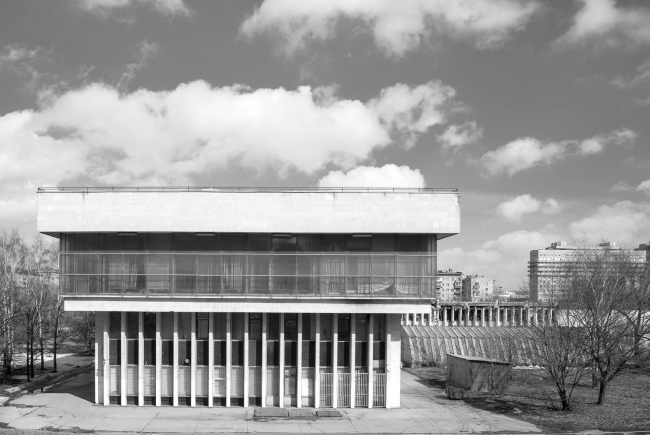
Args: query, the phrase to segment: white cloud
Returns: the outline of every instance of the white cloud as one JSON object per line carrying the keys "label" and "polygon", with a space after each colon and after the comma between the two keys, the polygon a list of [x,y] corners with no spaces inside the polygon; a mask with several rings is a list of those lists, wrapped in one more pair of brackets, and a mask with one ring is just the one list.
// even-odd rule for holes
{"label": "white cloud", "polygon": [[136,73],[143,69],[147,64],[150,58],[156,54],[159,50],[159,46],[155,43],[144,40],[138,46],[138,55],[136,61],[126,65],[122,74],[118,82],[117,87],[121,89],[125,88],[128,84],[134,78]]}
{"label": "white cloud", "polygon": [[387,0],[334,0],[320,2],[297,0],[265,0],[241,26],[241,32],[249,37],[266,32],[279,35],[282,39],[287,54],[303,48],[309,40],[326,40],[335,37],[337,23],[343,19],[351,19],[360,22],[371,32],[376,45],[392,55],[401,55],[431,41],[434,37],[444,34],[456,39],[470,40],[478,49],[497,48],[513,37],[514,33],[525,28],[531,17],[539,8],[537,2],[524,0],[484,0],[462,1],[434,0],[413,0],[398,2]]}
{"label": "white cloud", "polygon": [[23,44],[4,45],[0,51],[0,68],[6,68],[11,70],[18,76],[25,80],[25,87],[31,91],[36,89],[44,75],[47,75],[45,68],[53,63],[51,54],[51,50],[46,50],[42,47],[30,48]]}
{"label": "white cloud", "polygon": [[[283,178],[293,171],[311,176],[327,169],[350,169],[370,159],[372,151],[397,144],[393,137],[407,136],[414,139],[445,116],[435,108],[447,98],[440,96],[449,90],[438,84],[428,84],[425,90],[400,85],[367,102],[336,98],[333,88],[251,89],[241,85],[214,88],[202,80],[180,85],[176,89],[156,92],[144,89],[128,93],[104,84],[94,84],[53,96],[38,110],[12,112],[0,117],[0,201],[18,201],[32,197],[37,186],[61,184],[67,180],[81,180],[87,184],[114,185],[148,185],[191,184],[209,177],[212,172],[235,167],[259,173],[272,172]],[[424,183],[419,172],[396,168],[394,184],[410,176],[414,183]],[[390,165],[378,169],[384,177],[392,173]],[[396,101],[397,108],[387,109],[387,100]],[[400,91],[406,96],[400,102]]]}
{"label": "white cloud", "polygon": [[638,185],[636,189],[638,191],[642,191],[646,193],[650,194],[650,180],[645,180]]}
{"label": "white cloud", "polygon": [[76,3],[78,7],[88,12],[103,16],[107,16],[116,11],[135,6],[141,5],[146,6],[166,16],[183,15],[189,15],[190,12],[183,0],[77,0]]}
{"label": "white cloud", "polygon": [[631,130],[623,128],[606,135],[600,135],[580,141],[565,141],[544,143],[537,139],[529,137],[521,138],[488,152],[482,156],[481,163],[490,175],[495,175],[501,173],[506,173],[511,176],[521,171],[540,165],[548,165],[556,161],[564,159],[570,156],[587,156],[602,152],[606,146],[613,144],[619,145],[632,142],[637,139],[637,134]]}
{"label": "white cloud", "polygon": [[482,137],[483,131],[482,127],[478,127],[476,121],[468,121],[461,125],[450,125],[442,134],[437,136],[437,138],[442,144],[443,148],[450,149],[459,149],[466,145],[475,143]]}
{"label": "white cloud", "polygon": [[515,222],[520,222],[524,214],[541,213],[548,215],[555,214],[560,211],[560,206],[557,200],[553,198],[549,198],[544,201],[535,198],[528,194],[524,194],[510,200],[497,205],[496,212],[507,220]]}
{"label": "white cloud", "polygon": [[317,182],[319,187],[400,187],[421,188],[426,186],[424,178],[418,169],[412,169],[408,166],[399,166],[392,164],[387,164],[381,167],[373,167],[363,166],[357,167],[345,173],[342,171],[331,171]]}
{"label": "white cloud", "polygon": [[624,47],[632,47],[650,43],[650,9],[646,7],[638,7],[618,5],[615,0],[581,0],[582,6],[575,16],[570,29],[555,42],[558,47],[581,46],[592,44],[596,49]]}
{"label": "white cloud", "polygon": [[630,88],[635,87],[646,82],[650,82],[650,58],[648,58],[640,65],[636,69],[636,74],[632,78],[626,79],[619,75],[614,78],[611,83],[615,86],[621,89],[626,89]]}
{"label": "white cloud", "polygon": [[446,119],[444,107],[455,95],[455,89],[443,85],[436,81],[431,81],[413,88],[401,83],[382,90],[379,97],[370,100],[368,104],[375,112],[379,118],[403,143],[407,147],[413,146],[418,137],[432,126],[444,123]]}
{"label": "white cloud", "polygon": [[612,186],[610,189],[610,193],[632,191],[633,189],[634,188],[627,183],[623,181],[620,181]]}
{"label": "white cloud", "polygon": [[621,201],[612,206],[602,205],[590,216],[571,223],[570,228],[573,238],[586,238],[592,240],[611,240],[632,247],[636,246],[640,241],[647,240],[650,227],[650,203],[643,202]]}

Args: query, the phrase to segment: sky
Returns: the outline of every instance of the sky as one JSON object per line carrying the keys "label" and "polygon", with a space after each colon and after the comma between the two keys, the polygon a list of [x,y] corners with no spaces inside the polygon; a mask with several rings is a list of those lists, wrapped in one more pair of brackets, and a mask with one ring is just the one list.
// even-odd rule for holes
{"label": "sky", "polygon": [[36,231],[36,189],[40,186],[292,186],[455,187],[461,192],[461,233],[439,242],[439,267],[492,277],[506,290],[516,290],[526,279],[530,249],[542,249],[559,240],[615,241],[630,249],[650,240],[650,1],[580,0],[327,0],[198,1],[188,0],[69,0],[51,1],[0,1],[0,228],[32,237]]}

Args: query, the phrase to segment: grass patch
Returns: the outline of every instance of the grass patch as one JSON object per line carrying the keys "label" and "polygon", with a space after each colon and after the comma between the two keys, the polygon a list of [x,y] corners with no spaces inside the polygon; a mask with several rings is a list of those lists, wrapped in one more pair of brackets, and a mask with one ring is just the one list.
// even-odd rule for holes
{"label": "grass patch", "polygon": [[[596,406],[598,388],[591,386],[591,376],[586,376],[574,392],[574,408],[571,412],[562,411],[556,392],[545,373],[539,369],[513,369],[512,379],[503,395],[495,395],[486,393],[466,392],[464,401],[472,406],[523,420],[536,425],[550,432],[561,432],[594,429],[605,431],[638,430],[650,430],[650,371],[629,369],[609,384],[605,404]],[[425,380],[433,388],[446,388],[446,368],[436,367],[403,369]]]}

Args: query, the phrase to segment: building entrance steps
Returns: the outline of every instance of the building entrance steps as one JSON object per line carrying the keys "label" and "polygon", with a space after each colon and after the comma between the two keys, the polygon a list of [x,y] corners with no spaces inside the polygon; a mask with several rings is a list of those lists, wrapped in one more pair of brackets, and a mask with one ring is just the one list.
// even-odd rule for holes
{"label": "building entrance steps", "polygon": [[257,407],[254,412],[254,418],[287,418],[289,414],[287,409],[282,408],[270,407]]}

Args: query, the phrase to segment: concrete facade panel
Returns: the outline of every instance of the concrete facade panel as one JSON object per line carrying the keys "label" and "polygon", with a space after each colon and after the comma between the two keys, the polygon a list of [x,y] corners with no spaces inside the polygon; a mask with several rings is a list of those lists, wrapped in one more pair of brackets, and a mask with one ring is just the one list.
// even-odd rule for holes
{"label": "concrete facade panel", "polygon": [[39,232],[48,233],[73,232],[116,232],[120,231],[147,232],[213,232],[338,233],[399,233],[456,234],[460,232],[460,211],[459,194],[453,192],[245,192],[101,192],[38,192],[37,224]]}

